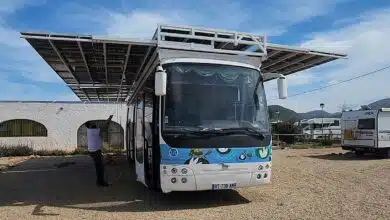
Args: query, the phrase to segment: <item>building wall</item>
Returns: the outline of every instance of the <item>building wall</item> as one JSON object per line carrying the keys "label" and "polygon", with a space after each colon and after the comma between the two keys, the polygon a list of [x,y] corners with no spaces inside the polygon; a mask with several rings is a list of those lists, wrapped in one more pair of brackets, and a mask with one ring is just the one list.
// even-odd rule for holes
{"label": "building wall", "polygon": [[[36,121],[46,126],[47,130],[47,137],[0,137],[0,146],[12,146],[27,145],[32,147],[35,149],[45,149],[49,150],[58,149],[70,151],[75,149],[77,146],[77,134],[79,127],[89,120],[106,120],[112,113],[113,115],[112,121],[116,122],[121,125],[124,131],[126,127],[127,106],[120,104],[91,104],[79,102],[60,102],[56,103],[50,102],[0,102],[0,123],[4,121],[15,119],[28,119]],[[123,136],[123,143],[125,143],[125,133]]]}

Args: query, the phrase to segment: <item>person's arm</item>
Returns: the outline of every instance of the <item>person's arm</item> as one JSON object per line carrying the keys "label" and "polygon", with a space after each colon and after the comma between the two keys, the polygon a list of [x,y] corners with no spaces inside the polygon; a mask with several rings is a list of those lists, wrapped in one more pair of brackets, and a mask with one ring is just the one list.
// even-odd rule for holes
{"label": "person's arm", "polygon": [[105,122],[103,126],[100,130],[100,137],[103,138],[102,132],[103,130],[106,131],[108,130],[109,123],[111,122],[113,115],[110,115],[109,117]]}

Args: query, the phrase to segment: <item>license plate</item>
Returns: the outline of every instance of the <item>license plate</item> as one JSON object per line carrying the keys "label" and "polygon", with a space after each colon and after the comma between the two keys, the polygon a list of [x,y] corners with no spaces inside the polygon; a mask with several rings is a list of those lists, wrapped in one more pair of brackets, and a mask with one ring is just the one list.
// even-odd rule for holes
{"label": "license plate", "polygon": [[218,184],[212,184],[212,189],[215,190],[231,189],[235,189],[236,187],[236,183],[222,183]]}

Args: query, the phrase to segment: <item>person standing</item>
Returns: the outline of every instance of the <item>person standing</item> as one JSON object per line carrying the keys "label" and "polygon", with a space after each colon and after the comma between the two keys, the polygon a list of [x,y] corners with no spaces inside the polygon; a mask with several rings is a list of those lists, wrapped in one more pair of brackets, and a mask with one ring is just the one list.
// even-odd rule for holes
{"label": "person standing", "polygon": [[101,149],[103,144],[102,143],[103,138],[102,134],[103,130],[106,131],[108,130],[108,126],[113,116],[114,115],[110,115],[108,119],[104,123],[103,127],[99,127],[96,123],[92,122],[87,122],[86,125],[87,129],[88,147],[88,152],[91,157],[93,160],[95,166],[97,179],[96,182],[98,186],[106,187],[110,185],[109,183],[105,181],[104,176],[104,170],[103,157]]}

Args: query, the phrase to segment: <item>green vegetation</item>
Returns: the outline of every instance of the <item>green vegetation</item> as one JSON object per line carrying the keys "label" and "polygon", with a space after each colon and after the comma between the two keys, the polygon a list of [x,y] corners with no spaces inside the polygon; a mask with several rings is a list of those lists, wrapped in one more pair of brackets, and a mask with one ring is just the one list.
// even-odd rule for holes
{"label": "green vegetation", "polygon": [[17,146],[0,146],[0,157],[20,156],[26,156],[31,155],[34,153],[33,149],[27,146],[19,145],[15,145]]}
{"label": "green vegetation", "polygon": [[0,164],[0,171],[4,171],[4,170],[8,169],[8,165],[2,164]]}
{"label": "green vegetation", "polygon": [[327,147],[331,147],[335,144],[339,144],[341,140],[331,140],[328,136],[323,138],[315,139],[309,139],[308,136],[303,135],[300,127],[291,122],[285,121],[286,122],[272,123],[272,134],[273,132],[272,140],[275,145],[279,140],[279,146],[292,148],[296,149],[319,148]]}
{"label": "green vegetation", "polygon": [[[28,146],[21,145],[11,146],[6,146],[2,145],[4,146],[0,146],[0,157],[26,156],[36,155],[37,156],[57,156],[78,155],[84,155],[88,154],[88,151],[86,147],[78,147],[74,150],[69,152],[70,151],[58,150],[45,150],[47,149],[35,150]],[[103,153],[121,153],[125,152],[125,150],[118,147],[110,146],[105,146],[101,149]]]}
{"label": "green vegetation", "polygon": [[[286,143],[287,144],[294,144],[298,139],[299,138],[297,134],[299,134],[301,133],[298,126],[295,126],[293,123],[289,122],[282,122],[278,123],[272,124],[272,133],[277,134],[284,134],[279,137],[279,140]],[[273,140],[278,140],[278,137],[275,137],[275,134],[273,137]]]}
{"label": "green vegetation", "polygon": [[287,146],[293,149],[301,149],[318,148],[325,148],[329,147],[327,148],[334,146],[332,145],[324,145],[320,143],[322,142],[319,142],[315,143],[298,143],[290,145]]}

